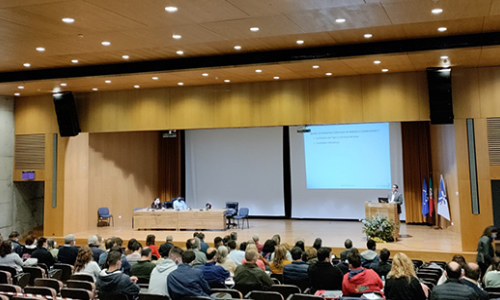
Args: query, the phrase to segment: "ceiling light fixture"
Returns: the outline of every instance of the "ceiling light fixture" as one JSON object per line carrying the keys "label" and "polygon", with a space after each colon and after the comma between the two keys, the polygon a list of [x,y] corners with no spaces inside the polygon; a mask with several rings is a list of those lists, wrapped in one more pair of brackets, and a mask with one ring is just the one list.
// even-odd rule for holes
{"label": "ceiling light fixture", "polygon": [[206,77],[210,75],[208,73],[204,73],[203,72],[202,76]]}
{"label": "ceiling light fixture", "polygon": [[338,19],[336,19],[335,22],[338,23],[342,23],[346,22],[346,19],[340,18]]}
{"label": "ceiling light fixture", "polygon": [[141,87],[138,85],[134,85],[134,88],[139,89]]}
{"label": "ceiling light fixture", "polygon": [[165,7],[165,9],[166,11],[172,13],[170,12],[175,12],[179,9],[177,7],[173,6],[169,6]]}
{"label": "ceiling light fixture", "polygon": [[183,82],[179,82],[178,85],[181,86],[185,84]]}
{"label": "ceiling light fixture", "polygon": [[129,55],[123,55],[122,58],[127,60],[128,59],[130,58]]}
{"label": "ceiling light fixture", "polygon": [[260,69],[255,70],[256,73],[260,73],[263,71]]}
{"label": "ceiling light fixture", "polygon": [[375,59],[374,64],[381,64],[381,61],[377,60],[376,61]]}
{"label": "ceiling light fixture", "polygon": [[304,42],[303,40],[302,40],[297,40],[296,43],[300,45],[305,43]]}
{"label": "ceiling light fixture", "polygon": [[331,76],[333,74],[329,72],[325,74],[327,75],[325,76]]}
{"label": "ceiling light fixture", "polygon": [[446,55],[439,57],[444,60],[444,59],[448,59],[448,56],[444,56]]}
{"label": "ceiling light fixture", "polygon": [[367,39],[372,37],[374,35],[367,33],[369,34],[365,34],[364,37],[367,38]]}
{"label": "ceiling light fixture", "polygon": [[91,90],[95,91],[98,91],[98,88],[94,88]]}
{"label": "ceiling light fixture", "polygon": [[176,54],[181,55],[185,54],[184,53],[184,51],[180,50],[176,51]]}
{"label": "ceiling light fixture", "polygon": [[175,39],[180,39],[183,37],[181,35],[175,34],[171,36]]}
{"label": "ceiling light fixture", "polygon": [[45,48],[43,47],[38,47],[35,49],[39,52],[44,52],[45,50]]}
{"label": "ceiling light fixture", "polygon": [[64,83],[59,84],[64,87],[67,86],[67,85],[68,84]]}
{"label": "ceiling light fixture", "polygon": [[73,59],[73,60],[70,61],[75,64],[79,62],[77,59]]}
{"label": "ceiling light fixture", "polygon": [[235,48],[233,49],[237,50],[241,50],[242,47],[239,45],[237,45],[233,47]]}
{"label": "ceiling light fixture", "polygon": [[279,76],[275,76],[275,77],[272,78],[276,80],[280,79],[280,77]]}
{"label": "ceiling light fixture", "polygon": [[18,89],[22,89],[20,90],[24,89],[24,86],[18,86]]}
{"label": "ceiling light fixture", "polygon": [[253,32],[256,32],[260,30],[258,27],[252,27],[249,29]]}
{"label": "ceiling light fixture", "polygon": [[447,28],[445,27],[439,27],[438,30],[439,32],[443,32],[447,31]]}
{"label": "ceiling light fixture", "polygon": [[382,72],[388,72],[390,70],[386,69],[382,69]]}
{"label": "ceiling light fixture", "polygon": [[105,83],[110,84],[111,82],[111,80],[105,80]]}
{"label": "ceiling light fixture", "polygon": [[152,77],[152,80],[158,80],[160,78],[156,77]]}
{"label": "ceiling light fixture", "polygon": [[75,20],[72,18],[64,18],[61,20],[65,23],[69,23],[68,24],[74,23]]}
{"label": "ceiling light fixture", "polygon": [[24,63],[23,66],[26,67],[31,67],[31,64],[29,63]]}
{"label": "ceiling light fixture", "polygon": [[14,93],[14,96],[20,96],[20,93]]}
{"label": "ceiling light fixture", "polygon": [[320,67],[317,65],[312,66],[313,69],[317,69]]}
{"label": "ceiling light fixture", "polygon": [[104,46],[110,46],[111,43],[108,41],[104,41],[100,43]]}
{"label": "ceiling light fixture", "polygon": [[229,83],[230,81],[231,80],[228,79],[224,80],[224,82]]}
{"label": "ceiling light fixture", "polygon": [[440,8],[436,8],[431,10],[432,14],[441,14],[443,11],[444,10]]}

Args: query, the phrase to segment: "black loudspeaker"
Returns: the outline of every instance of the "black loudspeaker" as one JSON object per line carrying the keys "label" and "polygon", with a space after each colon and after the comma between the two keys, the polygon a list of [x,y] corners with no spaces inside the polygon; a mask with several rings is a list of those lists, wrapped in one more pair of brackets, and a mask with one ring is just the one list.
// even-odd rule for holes
{"label": "black loudspeaker", "polygon": [[58,122],[60,135],[63,137],[76,136],[80,132],[81,132],[79,124],[75,102],[72,92],[61,92],[53,95],[53,99]]}
{"label": "black loudspeaker", "polygon": [[452,96],[451,73],[451,69],[441,69],[427,68],[427,74],[429,95],[430,113],[431,124],[453,124],[454,117],[453,113]]}

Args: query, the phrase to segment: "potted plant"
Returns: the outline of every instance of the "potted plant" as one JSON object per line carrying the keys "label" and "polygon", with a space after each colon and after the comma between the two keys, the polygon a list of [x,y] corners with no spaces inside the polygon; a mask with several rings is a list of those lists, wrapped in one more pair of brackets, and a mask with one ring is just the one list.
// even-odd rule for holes
{"label": "potted plant", "polygon": [[369,218],[362,221],[363,225],[362,232],[366,234],[368,238],[374,239],[375,241],[379,240],[387,242],[394,242],[394,233],[396,226],[394,222],[385,216],[374,216],[373,218]]}

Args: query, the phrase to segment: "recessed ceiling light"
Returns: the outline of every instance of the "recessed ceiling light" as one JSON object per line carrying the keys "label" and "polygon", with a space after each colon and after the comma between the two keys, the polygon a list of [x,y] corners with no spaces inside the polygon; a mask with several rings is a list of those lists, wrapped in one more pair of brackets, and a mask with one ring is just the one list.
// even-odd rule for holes
{"label": "recessed ceiling light", "polygon": [[153,80],[158,80],[160,78],[156,77],[152,77]]}
{"label": "recessed ceiling light", "polygon": [[37,47],[36,50],[40,52],[44,52],[45,50],[45,48],[43,47]]}
{"label": "recessed ceiling light", "polygon": [[272,78],[276,80],[280,79],[280,77],[279,76],[275,76],[275,77]]}
{"label": "recessed ceiling light", "polygon": [[67,86],[67,85],[68,84],[64,83],[59,84],[64,87]]}
{"label": "recessed ceiling light", "polygon": [[179,9],[177,7],[173,6],[169,6],[165,7],[165,10],[168,12],[175,12]]}
{"label": "recessed ceiling light", "polygon": [[179,82],[178,85],[181,86],[185,84],[183,82]]}
{"label": "recessed ceiling light", "polygon": [[333,74],[329,72],[325,74],[327,75],[325,76],[331,76]]}
{"label": "recessed ceiling light", "polygon": [[20,90],[24,89],[24,86],[18,86],[18,89],[22,89]]}
{"label": "recessed ceiling light", "polygon": [[297,40],[296,43],[299,44],[304,44],[304,41],[302,40]]}
{"label": "recessed ceiling light", "polygon": [[181,55],[185,54],[184,53],[184,51],[180,50],[176,51],[176,54]]}
{"label": "recessed ceiling light", "polygon": [[70,61],[75,64],[79,62],[78,60],[74,59]]}
{"label": "recessed ceiling light", "polygon": [[374,64],[379,64],[382,62],[380,60],[376,60],[375,59]]}
{"label": "recessed ceiling light", "polygon": [[111,82],[111,80],[105,80],[105,83],[110,84]]}
{"label": "recessed ceiling light", "polygon": [[249,29],[253,32],[256,32],[260,30],[258,27],[252,27]]}
{"label": "recessed ceiling light", "polygon": [[442,56],[439,58],[444,59],[448,59],[448,56]]}
{"label": "recessed ceiling light", "polygon": [[98,88],[94,88],[91,90],[95,91],[98,91]]}
{"label": "recessed ceiling light", "polygon": [[203,72],[202,76],[206,77],[210,75],[208,73],[204,73]]}
{"label": "recessed ceiling light", "polygon": [[237,45],[233,47],[235,48],[233,49],[237,50],[241,50],[242,47],[239,45]]}
{"label": "recessed ceiling light", "polygon": [[338,23],[342,23],[346,22],[346,19],[340,18],[338,19],[336,19],[335,22]]}
{"label": "recessed ceiling light", "polygon": [[229,83],[230,81],[231,80],[228,79],[224,80],[224,82]]}
{"label": "recessed ceiling light", "polygon": [[103,41],[101,44],[104,46],[110,46],[111,43],[108,41]]}
{"label": "recessed ceiling light", "polygon": [[443,32],[447,31],[447,28],[445,27],[439,27],[438,30],[439,32]]}
{"label": "recessed ceiling light", "polygon": [[434,10],[433,8],[431,12],[434,14],[441,14],[443,11],[443,9],[439,8],[435,8]]}
{"label": "recessed ceiling light", "polygon": [[364,37],[367,38],[367,39],[372,37],[374,35],[367,33],[369,34],[365,34]]}
{"label": "recessed ceiling light", "polygon": [[256,73],[260,73],[263,71],[260,69],[255,70]]}
{"label": "recessed ceiling light", "polygon": [[14,96],[20,96],[20,93],[14,93]]}
{"label": "recessed ceiling light", "polygon": [[31,64],[29,63],[24,63],[23,66],[26,67],[31,67]]}
{"label": "recessed ceiling light", "polygon": [[181,35],[175,34],[172,36],[174,39],[180,39],[183,37]]}
{"label": "recessed ceiling light", "polygon": [[138,85],[134,85],[134,88],[139,89],[141,87]]}
{"label": "recessed ceiling light", "polygon": [[61,92],[61,89],[59,87],[55,87],[52,91],[53,93],[57,93]]}
{"label": "recessed ceiling light", "polygon": [[72,18],[63,18],[62,21],[69,24],[74,22],[75,20]]}
{"label": "recessed ceiling light", "polygon": [[128,58],[129,60],[129,55],[123,55],[122,58],[127,60]]}
{"label": "recessed ceiling light", "polygon": [[386,69],[382,69],[382,72],[388,72],[390,70]]}
{"label": "recessed ceiling light", "polygon": [[312,65],[312,68],[317,69],[320,67],[318,65],[314,65],[313,67]]}

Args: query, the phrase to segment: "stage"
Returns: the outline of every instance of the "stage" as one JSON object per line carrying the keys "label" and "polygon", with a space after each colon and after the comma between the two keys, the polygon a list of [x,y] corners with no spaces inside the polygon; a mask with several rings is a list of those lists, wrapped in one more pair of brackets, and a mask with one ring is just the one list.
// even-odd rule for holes
{"label": "stage", "polygon": [[[262,244],[275,234],[281,234],[282,243],[294,244],[297,237],[305,240],[306,247],[311,246],[317,237],[322,238],[324,246],[332,247],[334,253],[338,255],[343,249],[344,240],[348,238],[352,240],[355,248],[366,249],[366,238],[361,231],[363,223],[353,221],[291,220],[269,219],[249,219],[250,228],[221,231],[204,231],[206,243],[212,244],[215,237],[219,236],[223,237],[234,231],[238,233],[238,243],[251,239],[253,234],[258,234]],[[469,261],[474,261],[477,253],[458,251],[462,248],[460,235],[447,229],[441,230],[432,229],[428,226],[416,225],[409,225],[401,223],[400,233],[401,237],[397,242],[377,244],[377,249],[388,248],[391,252],[391,257],[400,251],[405,253],[413,259],[450,261],[454,254],[462,254]],[[98,234],[104,238],[116,235],[126,241],[134,237],[145,245],[146,236],[153,233],[156,237],[156,245],[164,243],[167,236],[172,235],[176,245],[185,248],[185,241],[193,236],[194,230],[177,231],[173,230],[133,230],[131,223],[129,226],[113,227],[95,227],[85,231],[74,233],[77,239],[77,245],[85,245],[89,235]],[[62,246],[64,237],[56,237],[57,244]]]}

